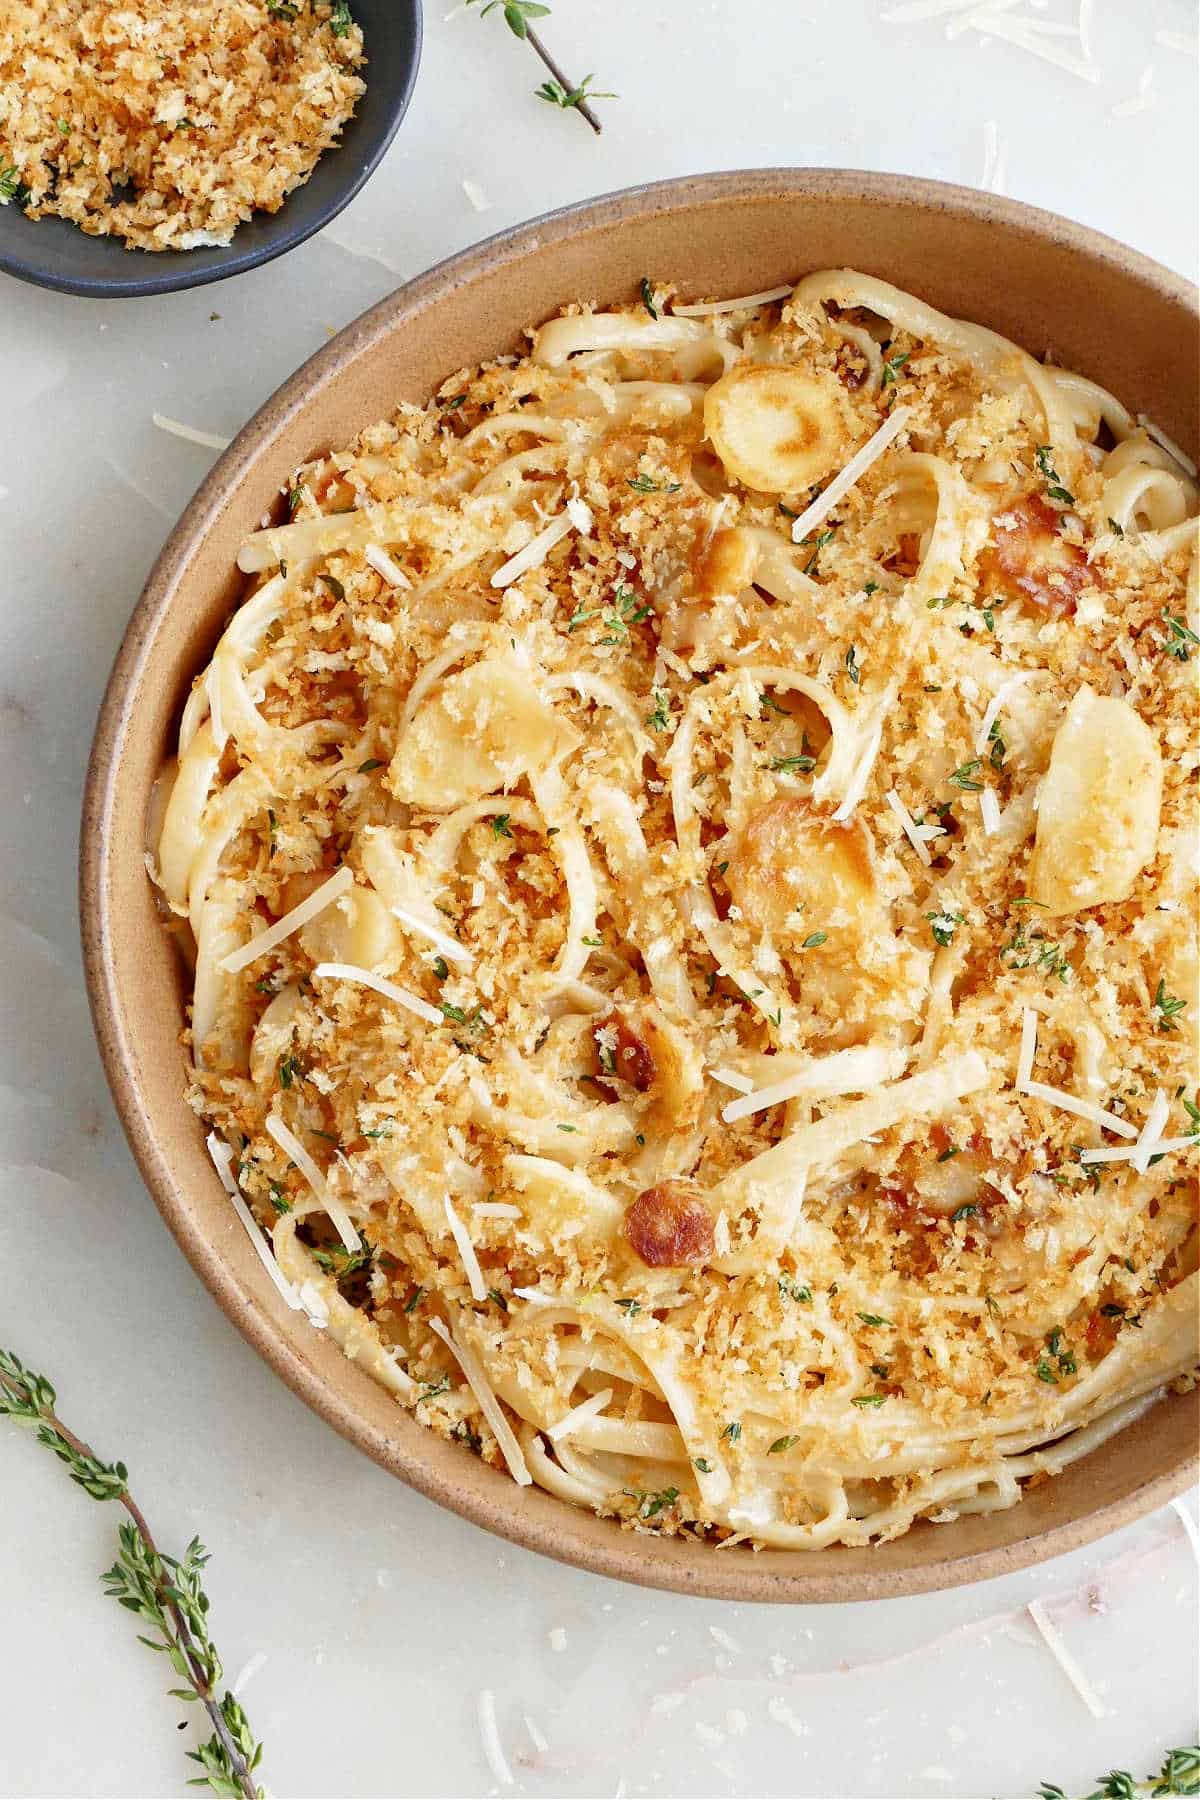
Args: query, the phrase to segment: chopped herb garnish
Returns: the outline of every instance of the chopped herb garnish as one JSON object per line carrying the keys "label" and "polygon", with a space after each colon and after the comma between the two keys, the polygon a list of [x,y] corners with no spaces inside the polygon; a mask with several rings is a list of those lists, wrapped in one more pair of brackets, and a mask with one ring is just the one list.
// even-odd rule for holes
{"label": "chopped herb garnish", "polygon": [[863,592],[865,596],[869,597],[878,591],[879,585],[875,580],[868,580],[864,585]]}
{"label": "chopped herb garnish", "polygon": [[980,767],[980,759],[972,759],[954,771],[948,779],[950,783],[967,792],[979,792],[983,791],[984,784],[973,779],[975,773]]}
{"label": "chopped herb garnish", "polygon": [[494,838],[498,839],[503,837],[511,839],[513,835],[510,824],[510,813],[501,813],[493,816],[491,820],[491,828]]}
{"label": "chopped herb garnish", "polygon": [[961,1154],[961,1150],[957,1147],[952,1145],[940,1153],[936,1159],[938,1163],[944,1163]]}
{"label": "chopped herb garnish", "polygon": [[852,644],[846,652],[845,661],[845,667],[852,683],[856,685],[860,684],[861,669],[856,659],[856,647]]}
{"label": "chopped herb garnish", "polygon": [[827,941],[828,936],[826,932],[818,930],[808,935],[801,943],[801,949],[818,947]]}
{"label": "chopped herb garnish", "polygon": [[679,1499],[679,1490],[672,1486],[656,1492],[650,1492],[631,1490],[623,1490],[627,1497],[635,1499],[638,1503],[638,1516],[643,1519],[655,1518],[660,1512],[673,1505]]}
{"label": "chopped herb garnish", "polygon": [[417,1396],[416,1404],[423,1404],[448,1392],[450,1387],[450,1376],[443,1376],[438,1382],[423,1389]]}
{"label": "chopped herb garnish", "polygon": [[677,482],[658,482],[646,474],[640,472],[636,477],[628,478],[627,484],[635,491],[641,494],[648,494],[657,492],[672,493],[681,491],[682,484]]}
{"label": "chopped herb garnish", "polygon": [[1023,924],[1018,924],[1010,941],[1001,948],[999,954],[1002,965],[1011,970],[1034,968],[1058,979],[1064,986],[1070,982],[1073,972],[1070,962],[1058,943],[1047,940],[1038,932],[1027,933]]}
{"label": "chopped herb garnish", "polygon": [[383,1139],[391,1136],[394,1120],[387,1119],[374,1128],[364,1131],[364,1137],[373,1140]]}
{"label": "chopped herb garnish", "polygon": [[290,514],[294,516],[301,504],[302,498],[306,490],[304,484],[300,483],[289,490],[287,494],[287,507]]}
{"label": "chopped herb garnish", "polygon": [[1002,1310],[994,1297],[989,1292],[984,1295],[985,1306],[988,1312],[991,1316],[998,1317],[1002,1317]]}
{"label": "chopped herb garnish", "polygon": [[800,754],[799,755],[778,757],[772,759],[770,766],[773,771],[804,772],[811,771],[815,766],[816,759],[812,755]]}
{"label": "chopped herb garnish", "polygon": [[712,1472],[712,1466],[706,1458],[702,1457],[693,1458],[694,1467],[701,1473],[707,1474]]}
{"label": "chopped herb garnish", "polygon": [[792,717],[790,711],[779,703],[767,690],[761,690],[759,699],[760,706],[769,711],[785,717]]}
{"label": "chopped herb garnish", "polygon": [[286,1214],[292,1212],[292,1203],[286,1196],[281,1183],[272,1180],[269,1185],[268,1193],[270,1201],[275,1211],[280,1214]]}
{"label": "chopped herb garnish", "polygon": [[334,599],[340,602],[345,600],[345,589],[343,584],[335,578],[327,574],[321,573],[317,577],[329,590]]}
{"label": "chopped herb garnish", "polygon": [[302,1074],[298,1067],[294,1055],[290,1054],[279,1059],[277,1068],[280,1087],[285,1090],[290,1089],[295,1079],[302,1079]]}
{"label": "chopped herb garnish", "polygon": [[980,1206],[973,1204],[965,1204],[955,1209],[951,1216],[951,1222],[958,1222],[978,1218],[980,1214]]}
{"label": "chopped herb garnish", "polygon": [[798,1434],[784,1436],[777,1439],[769,1446],[768,1454],[777,1454],[784,1453],[800,1441],[800,1436]]}
{"label": "chopped herb garnish", "polygon": [[960,913],[953,913],[946,911],[926,913],[926,918],[930,924],[931,933],[936,943],[943,947],[949,946],[952,942],[957,924],[964,923],[964,915]]}
{"label": "chopped herb garnish", "polygon": [[414,1291],[410,1298],[405,1305],[404,1309],[405,1315],[411,1315],[415,1310],[426,1293],[423,1288],[418,1286]]}
{"label": "chopped herb garnish", "polygon": [[585,945],[592,948],[599,948],[603,946],[603,941],[601,937],[597,936],[583,936],[580,941]]}
{"label": "chopped herb garnish", "polygon": [[1119,538],[1123,538],[1125,534],[1124,529],[1117,520],[1110,516],[1107,519],[1107,523],[1111,531]]}
{"label": "chopped herb garnish", "polygon": [[1007,746],[999,727],[998,721],[993,721],[988,734],[988,740],[990,745],[989,760],[995,768],[999,769],[1003,763],[1007,752]]}
{"label": "chopped herb garnish", "polygon": [[669,730],[671,722],[669,707],[669,697],[664,689],[653,689],[654,709],[644,722],[655,732]]}
{"label": "chopped herb garnish", "polygon": [[629,1317],[636,1316],[641,1310],[641,1304],[636,1298],[618,1298],[615,1303],[619,1309],[623,1310]]}
{"label": "chopped herb garnish", "polygon": [[1047,484],[1045,490],[1048,498],[1066,506],[1074,506],[1075,502],[1074,496],[1063,487],[1052,461],[1052,451],[1050,446],[1040,446],[1036,452],[1036,460],[1038,468]]}
{"label": "chopped herb garnish", "polygon": [[382,759],[370,758],[363,762],[358,768],[357,772],[361,774],[366,774],[374,771],[384,766]]}
{"label": "chopped herb garnish", "polygon": [[890,358],[883,363],[881,377],[881,388],[885,388],[895,383],[911,356],[911,352],[906,352]]}
{"label": "chopped herb garnish", "polygon": [[871,1327],[877,1327],[890,1326],[892,1322],[882,1316],[859,1311],[856,1316],[864,1323]]}
{"label": "chopped herb garnish", "polygon": [[654,302],[653,292],[648,278],[643,277],[640,286],[640,290],[643,306],[651,318],[656,320],[660,317]]}
{"label": "chopped herb garnish", "polygon": [[860,1408],[880,1408],[886,1401],[889,1396],[882,1394],[869,1394],[852,1397],[851,1404]]}
{"label": "chopped herb garnish", "polygon": [[315,1249],[310,1252],[313,1259],[325,1273],[333,1275],[339,1283],[358,1271],[370,1265],[374,1257],[374,1250],[369,1245],[354,1251],[339,1247],[328,1250]]}
{"label": "chopped herb garnish", "polygon": [[1168,638],[1164,646],[1165,654],[1183,663],[1190,660],[1192,648],[1200,644],[1200,638],[1189,628],[1184,620],[1175,616],[1164,610],[1161,616],[1168,628]]}
{"label": "chopped herb garnish", "polygon": [[1178,1029],[1175,1019],[1186,1010],[1186,1000],[1166,992],[1164,979],[1160,976],[1152,1008],[1159,1016],[1158,1028],[1160,1032],[1172,1032]]}
{"label": "chopped herb garnish", "polygon": [[742,1435],[742,1426],[740,1421],[730,1421],[723,1429],[721,1433],[721,1439],[736,1443]]}
{"label": "chopped herb garnish", "polygon": [[556,1128],[560,1131],[566,1133],[576,1133],[579,1127],[566,1123],[558,1123]]}
{"label": "chopped herb garnish", "polygon": [[333,35],[340,38],[347,35],[354,23],[349,9],[348,0],[333,0],[331,11],[330,24]]}
{"label": "chopped herb garnish", "polygon": [[782,1297],[797,1303],[806,1304],[812,1302],[812,1292],[810,1287],[797,1281],[793,1276],[781,1275],[778,1279],[778,1291]]}

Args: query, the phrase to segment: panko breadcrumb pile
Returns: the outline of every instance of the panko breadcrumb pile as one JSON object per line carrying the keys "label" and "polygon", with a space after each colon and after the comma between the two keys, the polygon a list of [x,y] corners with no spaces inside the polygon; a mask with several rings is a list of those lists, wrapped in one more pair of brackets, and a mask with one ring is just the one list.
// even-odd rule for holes
{"label": "panko breadcrumb pile", "polygon": [[136,5],[103,0],[14,0],[0,10],[0,201],[21,205],[30,219],[59,215],[91,235],[116,235],[130,248],[157,251],[228,245],[237,226],[257,211],[275,212],[336,142],[365,90],[362,34],[344,0],[139,0]]}

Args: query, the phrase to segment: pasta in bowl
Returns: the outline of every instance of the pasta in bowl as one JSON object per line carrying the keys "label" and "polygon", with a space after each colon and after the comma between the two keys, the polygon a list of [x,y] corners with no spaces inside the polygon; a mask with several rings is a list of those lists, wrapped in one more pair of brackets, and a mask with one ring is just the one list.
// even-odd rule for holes
{"label": "pasta in bowl", "polygon": [[620,308],[569,305],[513,353],[467,369],[291,474],[285,518],[245,535],[236,560],[252,583],[189,697],[161,794],[151,873],[194,953],[188,1088],[225,1187],[284,1296],[428,1427],[530,1485],[646,1532],[799,1551],[888,1541],[913,1524],[1005,1509],[1135,1419],[1196,1368],[1194,799],[1197,485],[1184,452],[1104,389],[876,277],[832,267],[748,297],[683,305],[665,277]]}

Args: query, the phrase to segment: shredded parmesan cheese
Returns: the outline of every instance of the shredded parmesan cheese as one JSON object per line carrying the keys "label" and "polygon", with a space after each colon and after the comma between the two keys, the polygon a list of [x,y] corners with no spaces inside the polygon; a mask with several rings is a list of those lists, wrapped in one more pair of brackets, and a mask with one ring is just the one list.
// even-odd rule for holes
{"label": "shredded parmesan cheese", "polygon": [[708,1070],[711,1079],[744,1095],[753,1093],[755,1084],[753,1080],[732,1069],[723,1066]]}
{"label": "shredded parmesan cheese", "polygon": [[349,867],[343,865],[306,899],[279,919],[276,923],[257,934],[239,948],[221,959],[219,967],[227,973],[236,973],[273,948],[317,916],[353,885],[354,877]]}
{"label": "shredded parmesan cheese", "polygon": [[469,178],[462,178],[461,185],[464,193],[473,209],[479,213],[489,209],[491,203],[482,187],[476,182]]}
{"label": "shredded parmesan cheese", "polygon": [[1151,1158],[1158,1148],[1156,1143],[1169,1116],[1169,1103],[1163,1090],[1158,1088],[1130,1159],[1133,1167],[1139,1174],[1146,1174]]}
{"label": "shredded parmesan cheese", "polygon": [[465,947],[434,924],[409,910],[397,906],[390,909],[396,920],[411,932],[432,942],[446,959],[464,968],[472,966],[473,957]]}
{"label": "shredded parmesan cheese", "polygon": [[832,816],[835,822],[844,822],[850,818],[864,795],[882,740],[882,725],[878,724],[872,731],[850,778],[845,795]]}
{"label": "shredded parmesan cheese", "polygon": [[455,1357],[504,1456],[514,1480],[521,1486],[532,1485],[532,1479],[519,1444],[485,1375],[481,1364],[473,1352],[454,1337],[439,1318],[430,1317],[430,1328],[444,1341]]}
{"label": "shredded parmesan cheese", "polygon": [[894,408],[888,418],[855,454],[842,470],[792,525],[792,541],[799,544],[810,530],[821,522],[906,427],[912,415],[912,408],[901,405]]}
{"label": "shredded parmesan cheese", "polygon": [[1023,670],[1004,681],[993,696],[983,715],[974,745],[975,754],[980,757],[986,753],[992,729],[1002,709],[1012,695],[1038,671]]}
{"label": "shredded parmesan cheese", "polygon": [[206,1137],[206,1146],[223,1185],[246,1232],[259,1258],[275,1286],[290,1309],[300,1309],[301,1301],[293,1285],[283,1275],[262,1231],[241,1194],[232,1172],[232,1152],[229,1146],[221,1141],[213,1131]]}
{"label": "shredded parmesan cheese", "polygon": [[502,1785],[511,1787],[514,1783],[514,1778],[500,1741],[495,1709],[495,1698],[491,1689],[484,1689],[479,1694],[477,1710],[479,1726],[484,1754],[494,1778]]}
{"label": "shredded parmesan cheese", "polygon": [[152,423],[162,431],[196,445],[218,451],[223,451],[228,447],[232,440],[228,437],[198,429],[154,411],[152,415]]}
{"label": "shredded parmesan cheese", "polygon": [[522,1217],[521,1210],[516,1206],[501,1202],[477,1202],[472,1205],[472,1214],[476,1217],[518,1220]]}
{"label": "shredded parmesan cheese", "polygon": [[722,1111],[722,1119],[729,1124],[800,1096],[825,1097],[866,1092],[901,1075],[909,1057],[906,1050],[887,1050],[875,1045],[838,1051],[812,1061],[807,1068],[769,1086],[755,1090],[728,1104]]}
{"label": "shredded parmesan cheese", "polygon": [[1200,1564],[1200,1530],[1181,1498],[1176,1498],[1170,1503],[1178,1515],[1187,1535],[1198,1564]]}
{"label": "shredded parmesan cheese", "polygon": [[300,1141],[275,1113],[268,1113],[264,1122],[266,1131],[299,1169],[320,1201],[323,1209],[337,1230],[345,1247],[352,1251],[360,1249],[362,1240],[341,1202],[330,1191],[328,1185],[318,1166]]}
{"label": "shredded parmesan cheese", "polygon": [[716,314],[729,313],[761,306],[790,297],[793,289],[790,284],[744,296],[714,302],[685,304],[673,303],[671,308],[673,316],[684,317],[700,317]]}
{"label": "shredded parmesan cheese", "polygon": [[1131,1124],[1093,1104],[1065,1091],[1032,1079],[1032,1069],[1036,1048],[1037,1019],[1034,1010],[1027,1008],[1023,1011],[1021,1044],[1018,1062],[1016,1089],[1050,1105],[1055,1106],[1126,1138],[1137,1139],[1139,1134]]}
{"label": "shredded parmesan cheese", "polygon": [[541,564],[552,549],[573,530],[591,530],[592,516],[582,501],[573,500],[568,502],[566,510],[535,535],[523,548],[504,563],[490,577],[490,585],[497,588],[509,587],[533,568]]}
{"label": "shredded parmesan cheese", "polygon": [[1042,1602],[1035,1600],[1028,1604],[1028,1613],[1045,1643],[1093,1717],[1099,1719],[1106,1716],[1106,1710],[1078,1664],[1050,1619]]}
{"label": "shredded parmesan cheese", "polygon": [[895,790],[891,788],[885,796],[886,802],[896,816],[905,834],[924,866],[929,867],[932,860],[925,842],[921,836],[915,822]]}
{"label": "shredded parmesan cheese", "polygon": [[442,1024],[443,1016],[439,1010],[424,999],[384,977],[350,964],[331,962],[317,964],[312,972],[314,978],[343,981],[363,986],[391,1000],[431,1024]]}
{"label": "shredded parmesan cheese", "polygon": [[985,834],[992,835],[998,831],[1001,823],[1001,815],[998,798],[993,788],[985,787],[979,797],[981,818]]}
{"label": "shredded parmesan cheese", "polygon": [[372,544],[364,546],[364,557],[368,564],[392,587],[410,589],[413,585],[410,579],[390,555],[382,547]]}
{"label": "shredded parmesan cheese", "polygon": [[547,1434],[554,1442],[568,1436],[584,1423],[601,1413],[612,1399],[614,1390],[610,1387],[601,1390],[576,1406],[547,1429]]}
{"label": "shredded parmesan cheese", "polygon": [[465,1225],[447,1196],[444,1200],[444,1209],[447,1222],[456,1244],[468,1281],[473,1299],[479,1303],[487,1299],[487,1289],[473,1244]]}
{"label": "shredded parmesan cheese", "polygon": [[1022,1013],[1022,1029],[1018,1061],[1016,1084],[1018,1091],[1026,1091],[1032,1078],[1032,1070],[1036,1049],[1037,1027],[1037,1015],[1035,1009],[1026,1007]]}

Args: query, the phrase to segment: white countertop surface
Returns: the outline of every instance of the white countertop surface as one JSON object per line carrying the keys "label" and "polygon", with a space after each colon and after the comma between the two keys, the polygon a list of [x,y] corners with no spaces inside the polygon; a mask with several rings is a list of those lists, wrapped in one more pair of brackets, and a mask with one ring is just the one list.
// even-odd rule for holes
{"label": "white countertop surface", "polygon": [[[0,753],[0,1339],[57,1382],[63,1415],[103,1453],[128,1461],[135,1491],[165,1545],[208,1542],[215,1635],[266,1748],[265,1777],[276,1795],[453,1796],[496,1792],[476,1723],[478,1693],[491,1688],[517,1796],[956,1796],[1033,1794],[1044,1779],[1082,1795],[1114,1764],[1143,1776],[1195,1732],[1197,1564],[1179,1513],[1170,1509],[1083,1553],[969,1590],[858,1607],[738,1607],[630,1590],[512,1549],[408,1492],[306,1411],[248,1349],[187,1268],[140,1184],[107,1095],[87,1019],[74,924],[76,821],[92,724],[113,654],[154,552],[213,458],[153,428],[152,410],[228,435],[328,336],[407,277],[478,238],[550,207],[650,179],[722,167],[808,163],[892,170],[982,185],[986,163],[1007,192],[1100,228],[1189,275],[1196,265],[1195,8],[1181,0],[1011,0],[1007,17],[1034,17],[1050,49],[1078,61],[1082,9],[1095,82],[970,28],[948,39],[946,18],[890,24],[885,0],[559,0],[544,33],[568,71],[617,89],[602,138],[531,97],[541,72],[498,20],[434,0],[415,101],[389,157],[348,213],[289,257],[228,283],[160,299],[104,304],[35,291],[0,276]],[[115,1510],[90,1503],[32,1440],[0,1421],[0,1792],[27,1795],[183,1795],[191,1766],[162,1663],[146,1652],[96,1579],[112,1558]],[[1025,1607],[1040,1597],[1105,1707],[1094,1719],[1036,1634]]]}

